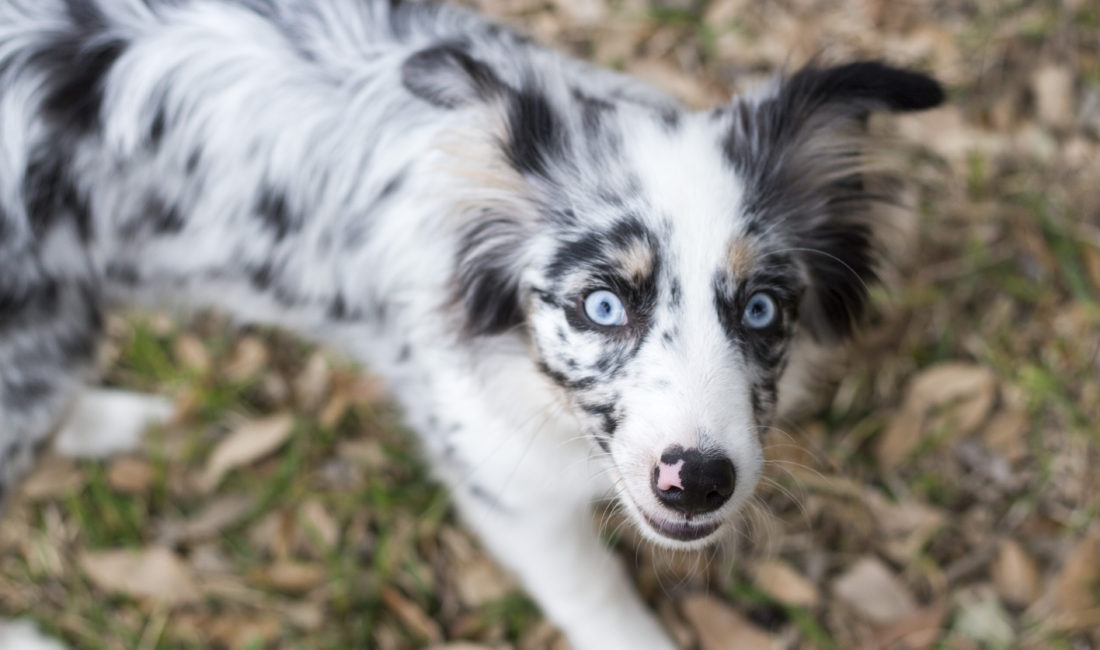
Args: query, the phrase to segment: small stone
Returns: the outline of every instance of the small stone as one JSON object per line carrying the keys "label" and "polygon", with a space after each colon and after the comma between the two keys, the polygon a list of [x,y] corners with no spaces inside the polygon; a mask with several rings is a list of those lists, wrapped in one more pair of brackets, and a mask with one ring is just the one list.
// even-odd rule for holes
{"label": "small stone", "polygon": [[788,605],[807,607],[814,607],[819,601],[819,593],[816,586],[792,568],[789,564],[779,561],[768,561],[757,565],[753,571],[756,584],[762,590],[778,602]]}
{"label": "small stone", "polygon": [[879,625],[884,625],[892,623],[911,613],[916,607],[915,599],[897,577],[879,559],[872,557],[866,557],[857,561],[850,569],[835,580],[833,584],[833,592],[867,621]]}

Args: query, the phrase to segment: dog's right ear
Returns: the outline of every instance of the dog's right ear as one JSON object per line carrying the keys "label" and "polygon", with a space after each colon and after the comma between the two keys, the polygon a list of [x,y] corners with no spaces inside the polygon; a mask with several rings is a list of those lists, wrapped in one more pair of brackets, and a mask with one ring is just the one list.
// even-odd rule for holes
{"label": "dog's right ear", "polygon": [[465,50],[464,44],[458,41],[435,45],[417,52],[406,59],[401,69],[403,86],[414,95],[440,108],[452,109],[478,102],[485,102],[503,94],[508,88],[488,65],[471,57]]}

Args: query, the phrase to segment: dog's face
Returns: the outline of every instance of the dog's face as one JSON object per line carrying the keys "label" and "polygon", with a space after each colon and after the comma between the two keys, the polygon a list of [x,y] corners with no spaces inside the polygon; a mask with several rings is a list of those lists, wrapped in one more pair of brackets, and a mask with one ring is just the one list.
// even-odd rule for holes
{"label": "dog's face", "polygon": [[646,536],[662,545],[685,548],[713,542],[753,492],[763,464],[760,440],[773,415],[779,382],[794,336],[807,335],[823,340],[844,338],[862,312],[868,283],[874,280],[871,210],[881,186],[869,171],[861,138],[871,109],[909,110],[933,106],[943,99],[938,85],[926,77],[873,63],[801,71],[762,94],[707,113],[690,114],[642,103],[593,98],[577,88],[513,87],[458,48],[436,48],[411,59],[405,70],[407,87],[439,105],[481,111],[490,131],[487,172],[471,175],[492,186],[463,227],[455,280],[470,336],[525,331],[539,370],[557,386],[617,478],[618,497]]}

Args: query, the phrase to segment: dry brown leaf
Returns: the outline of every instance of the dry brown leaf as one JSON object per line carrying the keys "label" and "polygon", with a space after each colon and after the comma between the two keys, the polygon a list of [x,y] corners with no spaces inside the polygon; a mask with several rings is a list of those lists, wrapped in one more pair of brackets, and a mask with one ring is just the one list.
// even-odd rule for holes
{"label": "dry brown leaf", "polygon": [[499,599],[511,593],[516,587],[514,580],[494,563],[476,550],[466,535],[451,527],[445,526],[440,529],[439,538],[445,550],[452,569],[451,576],[460,601],[466,608],[475,609],[490,601]]}
{"label": "dry brown leaf", "polygon": [[684,599],[681,606],[684,616],[697,632],[702,650],[771,650],[778,646],[777,640],[764,631],[758,628],[727,604],[710,595],[693,595]]}
{"label": "dry brown leaf", "polygon": [[322,409],[318,417],[318,421],[321,426],[330,429],[335,428],[343,417],[347,412],[350,406],[350,400],[347,390],[339,390],[333,394]]}
{"label": "dry brown leaf", "polygon": [[1065,128],[1073,124],[1075,107],[1074,80],[1075,76],[1070,66],[1055,64],[1046,64],[1036,70],[1031,77],[1031,86],[1036,108],[1037,118],[1045,125],[1057,128]]}
{"label": "dry brown leaf", "polygon": [[605,3],[588,0],[553,0],[553,4],[563,17],[567,17],[572,22],[583,27],[594,26],[607,19],[608,13],[608,7]]}
{"label": "dry brown leaf", "polygon": [[903,583],[895,576],[883,562],[873,557],[864,557],[857,561],[843,574],[834,580],[832,587],[834,594],[855,610],[858,615],[869,622],[879,625],[889,625],[911,614],[916,608],[915,600]]}
{"label": "dry brown leaf", "polygon": [[320,604],[306,601],[292,603],[284,608],[283,612],[288,620],[298,628],[310,631],[315,631],[321,629],[326,623],[324,610]]}
{"label": "dry brown leaf", "polygon": [[328,573],[324,565],[291,561],[281,561],[264,568],[253,576],[256,582],[266,587],[291,594],[298,594],[307,592],[321,585],[326,580]]}
{"label": "dry brown leaf", "polygon": [[869,650],[876,650],[880,648],[895,648],[899,650],[922,650],[933,647],[939,640],[944,631],[944,623],[949,610],[946,601],[941,600],[927,607],[916,610],[891,624],[876,631],[874,644]]}
{"label": "dry brown leaf", "polygon": [[1100,249],[1087,247],[1082,249],[1082,254],[1088,275],[1096,291],[1100,294]]}
{"label": "dry brown leaf", "polygon": [[469,608],[476,608],[488,602],[501,599],[516,589],[515,582],[493,562],[484,556],[480,556],[475,559],[455,566],[454,576],[456,588],[462,603]]}
{"label": "dry brown leaf", "polygon": [[211,366],[211,359],[209,353],[201,340],[193,334],[185,333],[177,337],[173,345],[173,355],[177,362],[185,368],[201,375],[208,373]]}
{"label": "dry brown leaf", "polygon": [[312,545],[319,544],[320,548],[316,549],[320,555],[336,547],[339,541],[340,531],[339,525],[321,502],[317,498],[312,498],[303,503],[299,511],[299,521],[302,525],[305,539]]}
{"label": "dry brown leaf", "polygon": [[112,461],[107,473],[107,480],[112,489],[118,492],[128,494],[139,494],[147,491],[154,478],[154,470],[152,464],[146,459],[125,456]]}
{"label": "dry brown leaf", "polygon": [[992,567],[992,573],[997,592],[1007,604],[1017,607],[1027,607],[1038,597],[1040,588],[1040,577],[1037,565],[1034,560],[1016,540],[1004,540],[1000,543],[997,555]]}
{"label": "dry brown leaf", "polygon": [[173,545],[188,542],[200,541],[217,535],[245,517],[255,507],[255,498],[250,496],[236,495],[228,495],[209,501],[197,515],[185,521],[169,521],[162,526],[161,541],[166,544]]}
{"label": "dry brown leaf", "polygon": [[41,461],[21,486],[21,493],[24,498],[31,502],[51,500],[59,498],[71,493],[77,493],[84,487],[85,475],[72,460],[57,456],[49,455]]}
{"label": "dry brown leaf", "polygon": [[956,362],[949,362],[930,367],[919,374],[910,382],[903,405],[877,444],[876,453],[881,468],[888,469],[895,467],[917,447],[926,428],[945,432],[949,439],[957,439],[974,432],[987,418],[996,400],[997,383],[995,375],[986,367]]}
{"label": "dry brown leaf", "polygon": [[117,550],[80,553],[79,564],[92,582],[101,590],[137,598],[147,598],[167,604],[194,602],[199,598],[200,594],[186,565],[171,551],[162,547],[152,547],[141,550]]}
{"label": "dry brown leaf", "polygon": [[507,644],[499,645],[483,644],[465,641],[458,641],[442,644],[434,644],[426,647],[426,650],[504,650],[512,647]]}
{"label": "dry brown leaf", "polygon": [[430,642],[439,642],[443,640],[443,634],[438,624],[432,619],[415,603],[408,599],[393,587],[386,586],[379,592],[383,602],[390,611],[394,613],[404,626],[422,640]]}
{"label": "dry brown leaf", "polygon": [[1030,421],[1026,410],[1021,408],[1009,408],[996,414],[983,429],[982,441],[991,452],[998,455],[1010,464],[1015,464],[1027,457],[1029,451],[1026,438],[1026,433],[1030,425]]}
{"label": "dry brown leaf", "polygon": [[321,352],[314,352],[307,361],[306,366],[294,381],[294,390],[300,408],[307,411],[313,411],[318,408],[328,388],[332,373],[329,362]]}
{"label": "dry brown leaf", "polygon": [[238,382],[247,380],[259,374],[268,363],[268,353],[266,345],[257,337],[249,335],[238,340],[228,361],[223,369],[224,376],[231,381]]}
{"label": "dry brown leaf", "polygon": [[349,460],[369,470],[377,470],[387,467],[390,461],[381,442],[375,438],[344,441],[338,444],[337,457]]}
{"label": "dry brown leaf", "polygon": [[685,620],[673,602],[668,599],[658,603],[658,615],[665,628],[671,635],[677,647],[684,648],[693,648],[697,646],[695,631]]}
{"label": "dry brown leaf", "polygon": [[1100,600],[1096,595],[1100,585],[1100,530],[1094,530],[1079,542],[1068,556],[1059,573],[1054,584],[1054,593],[1058,608],[1063,612],[1073,610],[1083,611],[1100,606]]}
{"label": "dry brown leaf", "polygon": [[873,513],[883,535],[883,548],[892,560],[902,563],[911,561],[937,532],[947,519],[947,515],[942,511],[922,502],[912,499],[897,503],[889,500],[877,489],[867,488],[865,501]]}
{"label": "dry brown leaf", "polygon": [[277,510],[270,512],[249,528],[248,536],[251,544],[258,549],[266,552],[278,559],[284,559],[290,556],[296,544],[298,530],[296,524],[296,519],[290,514],[284,511]]}
{"label": "dry brown leaf", "polygon": [[294,422],[293,416],[289,414],[282,414],[246,422],[220,441],[208,460],[203,474],[199,481],[200,488],[208,492],[214,489],[230,470],[253,463],[278,449],[291,434]]}
{"label": "dry brown leaf", "polygon": [[206,543],[195,547],[191,549],[188,556],[189,564],[195,576],[199,578],[210,575],[221,577],[234,572],[235,568],[231,560],[222,550],[217,543]]}
{"label": "dry brown leaf", "polygon": [[267,647],[267,643],[276,638],[283,629],[282,619],[272,614],[262,614],[249,617],[237,615],[229,616],[220,616],[204,625],[204,631],[214,642],[226,648],[239,649],[254,647]]}
{"label": "dry brown leaf", "polygon": [[789,605],[807,607],[814,607],[819,602],[819,593],[817,587],[788,564],[781,561],[765,561],[755,566],[753,572],[756,585],[763,591],[777,601]]}

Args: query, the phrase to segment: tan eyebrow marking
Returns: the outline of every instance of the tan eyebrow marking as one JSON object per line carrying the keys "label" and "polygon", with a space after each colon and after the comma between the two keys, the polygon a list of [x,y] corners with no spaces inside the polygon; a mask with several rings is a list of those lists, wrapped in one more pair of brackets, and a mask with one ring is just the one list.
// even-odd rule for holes
{"label": "tan eyebrow marking", "polygon": [[730,241],[727,251],[727,260],[728,266],[737,277],[745,277],[749,274],[757,259],[757,251],[746,239],[740,238],[735,240]]}
{"label": "tan eyebrow marking", "polygon": [[635,280],[643,280],[652,274],[654,263],[654,251],[641,240],[632,242],[627,248],[616,249],[612,258],[614,262],[626,275]]}

